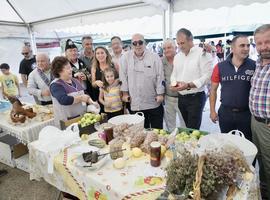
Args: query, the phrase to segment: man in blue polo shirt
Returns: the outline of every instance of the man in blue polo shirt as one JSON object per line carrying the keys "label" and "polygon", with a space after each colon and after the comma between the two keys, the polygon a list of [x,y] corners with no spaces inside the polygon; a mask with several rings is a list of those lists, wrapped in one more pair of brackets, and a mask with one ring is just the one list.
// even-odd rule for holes
{"label": "man in blue polo shirt", "polygon": [[[252,135],[250,126],[251,122],[251,114],[249,110],[249,93],[251,85],[250,82],[252,76],[255,70],[255,61],[248,58],[249,52],[249,42],[247,36],[242,35],[238,35],[233,38],[231,46],[231,53],[225,61],[219,63],[215,66],[213,71],[211,80],[210,103],[210,117],[213,122],[219,121],[219,125],[222,133],[226,133],[232,130],[238,130],[242,131],[247,139],[251,141]],[[217,96],[217,90],[220,83],[221,85],[221,105],[219,109],[217,115],[215,108]]]}

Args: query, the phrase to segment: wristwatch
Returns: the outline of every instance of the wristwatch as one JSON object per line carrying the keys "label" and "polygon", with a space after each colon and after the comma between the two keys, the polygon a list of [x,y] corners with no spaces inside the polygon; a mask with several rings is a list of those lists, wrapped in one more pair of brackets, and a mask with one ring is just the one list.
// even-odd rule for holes
{"label": "wristwatch", "polygon": [[188,83],[187,82],[187,86],[186,90],[190,90],[191,89],[191,85]]}

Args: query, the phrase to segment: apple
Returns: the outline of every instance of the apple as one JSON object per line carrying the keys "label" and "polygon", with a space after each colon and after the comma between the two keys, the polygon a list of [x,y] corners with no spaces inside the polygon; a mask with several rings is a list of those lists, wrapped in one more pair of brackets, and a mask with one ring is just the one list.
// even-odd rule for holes
{"label": "apple", "polygon": [[166,135],[168,133],[164,130],[162,129],[158,132],[162,135]]}
{"label": "apple", "polygon": [[192,139],[198,140],[197,139],[199,138],[195,135],[191,134],[190,137]]}
{"label": "apple", "polygon": [[160,132],[159,129],[154,128],[153,131],[157,134],[161,133]]}
{"label": "apple", "polygon": [[184,141],[188,141],[190,138],[191,137],[187,134],[184,136],[183,137]]}
{"label": "apple", "polygon": [[184,136],[188,134],[184,131],[182,131],[179,135]]}
{"label": "apple", "polygon": [[102,118],[100,114],[97,114],[95,117],[96,121],[101,121],[101,117]]}
{"label": "apple", "polygon": [[195,129],[192,133],[192,135],[196,136],[197,137],[201,136],[200,135],[200,131],[196,130]]}
{"label": "apple", "polygon": [[175,137],[176,139],[180,139],[182,136],[179,134],[178,133]]}

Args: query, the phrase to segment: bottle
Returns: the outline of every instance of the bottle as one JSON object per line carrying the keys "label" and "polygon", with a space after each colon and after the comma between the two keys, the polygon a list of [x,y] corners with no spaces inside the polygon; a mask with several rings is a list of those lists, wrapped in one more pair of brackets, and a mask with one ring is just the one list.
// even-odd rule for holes
{"label": "bottle", "polygon": [[155,141],[151,143],[150,146],[150,162],[151,166],[156,167],[160,166],[161,162],[161,144],[158,142]]}
{"label": "bottle", "polygon": [[108,145],[110,141],[114,138],[113,135],[113,127],[111,126],[106,126],[105,128],[104,126],[104,131],[106,140],[105,140],[107,145]]}

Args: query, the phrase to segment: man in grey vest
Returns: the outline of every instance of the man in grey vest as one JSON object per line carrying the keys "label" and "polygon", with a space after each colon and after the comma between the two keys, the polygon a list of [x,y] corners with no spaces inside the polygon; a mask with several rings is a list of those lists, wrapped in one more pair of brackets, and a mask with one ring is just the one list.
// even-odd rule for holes
{"label": "man in grey vest", "polygon": [[176,53],[176,46],[174,41],[170,39],[169,39],[165,41],[164,40],[163,47],[164,56],[162,59],[163,66],[164,70],[165,84],[166,85],[165,90],[165,97],[164,114],[164,118],[166,126],[169,131],[172,131],[176,126],[176,116],[178,113],[178,118],[180,122],[180,127],[185,127],[185,123],[183,119],[180,111],[178,107],[178,92],[173,92],[170,87],[171,85],[170,77],[173,70],[173,63],[174,57]]}

